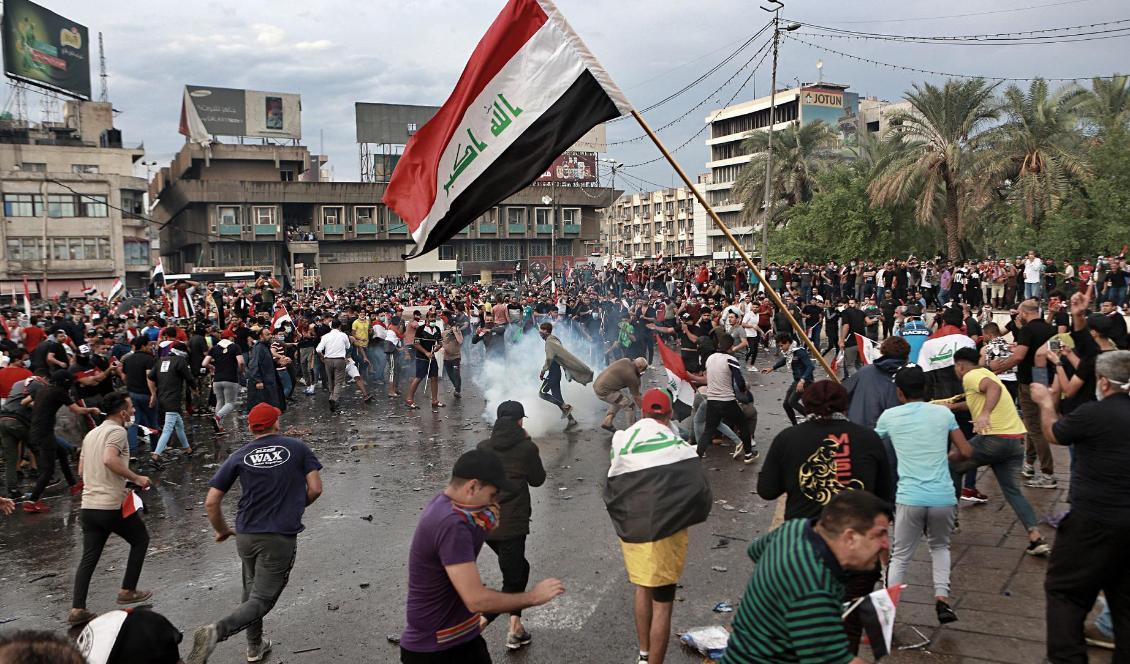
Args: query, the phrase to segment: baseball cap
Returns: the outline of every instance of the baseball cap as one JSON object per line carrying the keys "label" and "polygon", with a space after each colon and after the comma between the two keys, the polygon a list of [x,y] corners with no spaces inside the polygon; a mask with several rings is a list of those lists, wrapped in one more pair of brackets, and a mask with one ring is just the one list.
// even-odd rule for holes
{"label": "baseball cap", "polygon": [[645,415],[655,414],[660,415],[670,414],[672,410],[671,400],[665,392],[657,388],[651,388],[644,393],[642,400],[642,410]]}
{"label": "baseball cap", "polygon": [[281,410],[271,404],[263,402],[258,404],[251,409],[247,418],[249,429],[253,432],[259,432],[267,430],[276,423],[281,414]]}
{"label": "baseball cap", "polygon": [[497,418],[507,417],[517,419],[526,417],[523,405],[517,401],[509,400],[501,403],[497,409]]}
{"label": "baseball cap", "polygon": [[452,477],[467,480],[475,479],[504,491],[512,490],[512,485],[507,479],[501,462],[495,454],[484,450],[473,449],[466,452],[456,461],[452,473]]}

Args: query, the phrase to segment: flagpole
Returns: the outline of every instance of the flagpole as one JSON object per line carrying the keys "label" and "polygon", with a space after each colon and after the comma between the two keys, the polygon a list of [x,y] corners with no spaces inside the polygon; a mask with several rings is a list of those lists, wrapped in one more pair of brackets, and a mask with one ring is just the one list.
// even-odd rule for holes
{"label": "flagpole", "polygon": [[804,329],[785,306],[780,297],[772,286],[766,282],[762,274],[728,228],[665,147],[640,114],[634,108],[630,113],[696,198],[755,275],[776,307],[786,315],[794,331],[804,343],[812,355],[821,365],[831,380],[839,383],[839,380],[824,357],[809,338]]}

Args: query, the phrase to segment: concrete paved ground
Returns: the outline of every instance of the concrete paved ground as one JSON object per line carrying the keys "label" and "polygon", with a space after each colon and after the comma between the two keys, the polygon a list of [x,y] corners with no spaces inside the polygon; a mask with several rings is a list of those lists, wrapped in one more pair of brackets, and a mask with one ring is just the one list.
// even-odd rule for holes
{"label": "concrete paved ground", "polygon": [[[314,397],[297,396],[283,427],[309,442],[324,463],[325,495],[307,511],[296,565],[287,589],[265,623],[266,634],[278,644],[268,662],[398,662],[398,651],[386,638],[399,633],[403,624],[407,549],[420,509],[442,488],[457,456],[487,435],[482,391],[468,385],[461,401],[452,400],[446,383],[443,388],[449,407],[436,414],[426,407],[412,414],[383,395],[366,407],[350,392],[343,413],[329,415],[323,392]],[[600,497],[610,436],[590,424],[568,434],[552,431],[536,438],[550,478],[542,488],[533,490],[534,521],[527,548],[534,581],[552,575],[563,579],[569,592],[552,604],[526,612],[533,645],[515,655],[504,651],[505,629],[501,621],[485,633],[497,662],[636,662],[631,597],[614,533]],[[895,637],[904,643],[917,639],[907,626],[916,625],[932,640],[926,650],[896,653],[891,662],[1040,662],[1044,635],[1042,584],[1046,561],[1023,556],[1024,535],[989,473],[978,484],[991,499],[986,506],[961,506],[961,533],[954,537],[953,584],[959,623],[937,628],[932,605],[928,555],[923,544],[909,573],[910,587],[903,597]],[[189,436],[206,453],[172,463],[146,497],[151,544],[140,587],[155,590],[153,604],[189,636],[197,625],[221,618],[239,599],[239,564],[233,541],[215,544],[203,510],[206,482],[218,460],[247,440],[247,433],[214,436],[206,418],[195,418]],[[746,541],[768,528],[774,508],[753,494],[759,466],[742,466],[716,448],[706,464],[718,503],[708,521],[692,529],[688,562],[674,614],[674,629],[728,623],[731,615],[711,612],[719,601],[739,603],[751,566],[745,554]],[[54,491],[49,500],[55,511],[45,515],[16,514],[0,521],[0,621],[13,620],[0,627],[62,629],[81,546],[77,501]],[[783,374],[755,377],[761,420],[757,437],[763,451],[786,422],[779,405],[787,381]],[[126,555],[125,543],[111,538],[91,588],[89,609],[111,610]],[[1060,490],[1024,489],[1041,516],[1064,509],[1066,456],[1059,463]],[[243,642],[238,637],[219,646],[213,662],[243,662]],[[485,546],[478,562],[488,585],[501,584],[494,555]],[[672,643],[670,662],[701,662]],[[665,377],[661,369],[651,369],[645,378],[653,386]],[[234,519],[235,491],[225,502],[226,513]],[[1110,661],[1106,654],[1093,649],[1093,661]],[[463,372],[470,378],[477,369],[471,364]]]}

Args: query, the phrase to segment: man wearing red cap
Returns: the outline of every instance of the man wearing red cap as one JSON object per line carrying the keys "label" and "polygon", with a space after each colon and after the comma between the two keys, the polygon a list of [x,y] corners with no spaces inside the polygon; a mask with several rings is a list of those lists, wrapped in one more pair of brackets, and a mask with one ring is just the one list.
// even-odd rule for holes
{"label": "man wearing red cap", "polygon": [[[271,641],[262,639],[262,618],[272,609],[285,587],[296,556],[296,537],[304,528],[301,521],[305,508],[316,500],[322,493],[321,465],[314,453],[300,440],[279,435],[278,419],[282,412],[271,404],[259,403],[248,414],[248,426],[256,438],[230,455],[211,480],[205,506],[218,543],[235,534],[243,569],[243,603],[228,616],[215,623],[198,628],[194,634],[192,651],[187,660],[188,664],[203,664],[219,642],[247,629],[247,662],[260,662],[271,647]],[[234,531],[228,524],[221,510],[222,499],[238,478],[242,489]]]}
{"label": "man wearing red cap", "polygon": [[673,603],[686,556],[689,526],[705,521],[711,511],[712,497],[696,448],[680,438],[671,425],[672,403],[666,392],[652,388],[643,395],[641,406],[644,417],[627,429],[613,435],[611,461],[603,498],[619,539],[629,579],[636,586],[634,602],[640,664],[663,664],[669,638]]}

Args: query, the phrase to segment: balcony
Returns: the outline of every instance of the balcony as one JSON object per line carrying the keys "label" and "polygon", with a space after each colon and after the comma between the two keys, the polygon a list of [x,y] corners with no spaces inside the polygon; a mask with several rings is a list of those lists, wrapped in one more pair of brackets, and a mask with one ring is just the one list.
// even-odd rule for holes
{"label": "balcony", "polygon": [[552,224],[536,224],[536,233],[545,233],[549,234],[553,232],[553,228]]}
{"label": "balcony", "polygon": [[507,225],[507,229],[510,234],[524,234],[527,228],[526,224],[522,223],[511,223]]}
{"label": "balcony", "polygon": [[393,223],[388,225],[388,232],[391,234],[408,234],[408,228],[406,223]]}
{"label": "balcony", "polygon": [[356,232],[358,235],[363,234],[376,234],[377,230],[377,224],[373,223],[356,223]]}
{"label": "balcony", "polygon": [[254,233],[256,236],[261,235],[277,235],[278,231],[278,224],[254,224]]}
{"label": "balcony", "polygon": [[323,235],[343,235],[345,229],[344,224],[322,224],[322,231]]}
{"label": "balcony", "polygon": [[480,233],[497,233],[498,225],[491,223],[481,223],[477,226]]}
{"label": "balcony", "polygon": [[581,234],[581,224],[563,224],[563,232],[566,234]]}
{"label": "balcony", "polygon": [[241,225],[237,224],[219,224],[219,233],[221,236],[228,235],[240,236],[242,231]]}

